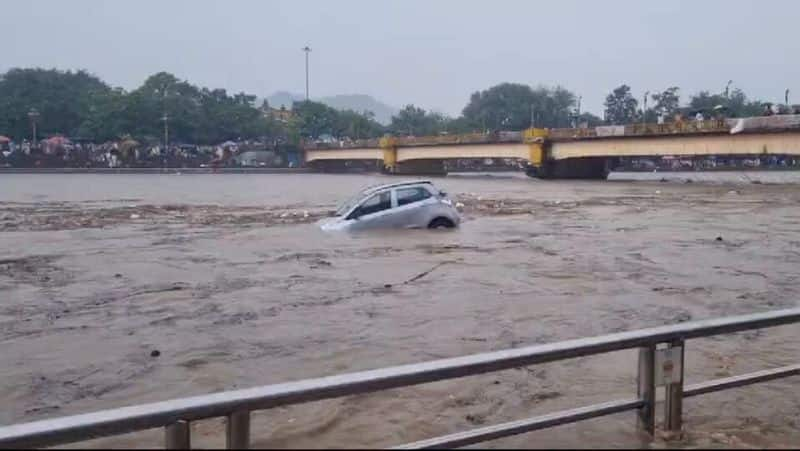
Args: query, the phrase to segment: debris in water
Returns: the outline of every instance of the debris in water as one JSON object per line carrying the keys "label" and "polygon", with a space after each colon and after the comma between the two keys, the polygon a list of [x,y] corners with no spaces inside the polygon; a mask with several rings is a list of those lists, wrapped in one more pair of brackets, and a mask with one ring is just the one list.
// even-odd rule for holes
{"label": "debris in water", "polygon": [[140,219],[141,216],[138,214],[131,214],[130,217],[130,219]]}
{"label": "debris in water", "polygon": [[123,277],[122,274],[118,273],[117,273],[113,276],[116,278],[121,278]]}
{"label": "debris in water", "polygon": [[660,195],[661,193],[661,191],[660,190],[656,190],[655,193],[656,195]]}
{"label": "debris in water", "polygon": [[716,239],[717,242],[722,242],[723,240],[724,239],[720,236],[719,235]]}
{"label": "debris in water", "polygon": [[282,218],[286,218],[290,215],[289,214],[288,212],[285,212],[283,213],[278,217]]}
{"label": "debris in water", "polygon": [[150,354],[151,357],[159,357],[161,354],[159,350],[152,350]]}

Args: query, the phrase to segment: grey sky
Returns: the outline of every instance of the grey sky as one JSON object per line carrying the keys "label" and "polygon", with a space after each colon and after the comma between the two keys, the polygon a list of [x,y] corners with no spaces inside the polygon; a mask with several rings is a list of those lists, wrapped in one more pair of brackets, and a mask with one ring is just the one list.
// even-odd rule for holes
{"label": "grey sky", "polygon": [[580,0],[513,1],[423,0],[382,1],[376,0],[280,1],[258,0],[0,0],[0,72],[12,67],[85,68],[114,85],[132,89],[154,72],[164,70],[203,86],[220,87],[265,96],[277,90],[304,91],[303,45],[312,45],[311,96],[364,93],[396,106],[409,103],[457,115],[472,92],[505,81],[532,84],[560,84],[584,97],[584,108],[600,114],[605,94],[620,83],[630,84],[639,98],[645,90],[658,90],[676,84],[685,96],[701,89],[721,91],[729,78],[751,96],[782,102],[784,88],[790,88],[800,101],[800,40],[797,26],[800,4],[797,0],[704,0],[700,1]]}

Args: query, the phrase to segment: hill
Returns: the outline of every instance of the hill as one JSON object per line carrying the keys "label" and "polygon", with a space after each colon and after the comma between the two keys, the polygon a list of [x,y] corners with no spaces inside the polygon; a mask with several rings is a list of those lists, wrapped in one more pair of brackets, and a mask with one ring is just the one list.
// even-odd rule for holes
{"label": "hill", "polygon": [[[391,121],[391,117],[399,111],[399,109],[379,101],[371,96],[362,94],[347,94],[345,95],[337,95],[319,98],[312,98],[312,100],[320,102],[339,110],[351,110],[359,112],[370,111],[374,113],[377,121],[383,124],[387,124]],[[289,108],[294,101],[303,101],[304,95],[282,91],[277,91],[266,99],[271,107],[279,109],[282,104]]]}

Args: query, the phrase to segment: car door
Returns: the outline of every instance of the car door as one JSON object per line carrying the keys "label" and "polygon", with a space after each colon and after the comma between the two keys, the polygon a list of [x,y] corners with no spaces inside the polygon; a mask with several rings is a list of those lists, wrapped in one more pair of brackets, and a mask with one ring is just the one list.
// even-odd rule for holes
{"label": "car door", "polygon": [[436,201],[433,195],[424,186],[413,186],[410,187],[395,188],[396,206],[393,216],[397,222],[402,224],[401,227],[408,228],[426,228],[431,219],[432,211],[432,206]]}
{"label": "car door", "polygon": [[392,206],[392,194],[391,190],[386,190],[375,194],[363,201],[351,214],[348,219],[353,219],[351,230],[360,230],[376,228],[390,227],[390,218]]}

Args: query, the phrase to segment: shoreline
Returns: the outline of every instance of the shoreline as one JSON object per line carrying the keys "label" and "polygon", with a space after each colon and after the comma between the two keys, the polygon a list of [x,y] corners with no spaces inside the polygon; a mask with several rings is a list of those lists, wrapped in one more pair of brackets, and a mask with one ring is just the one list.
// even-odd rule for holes
{"label": "shoreline", "polygon": [[219,168],[215,170],[211,168],[0,168],[0,174],[179,174],[183,173],[190,174],[236,173],[245,174],[294,174],[311,173],[316,172],[309,168]]}
{"label": "shoreline", "polygon": [[[0,174],[90,174],[175,174],[179,173],[198,174],[226,173],[231,174],[295,174],[312,173],[375,174],[375,171],[351,171],[331,172],[319,171],[312,168],[219,168],[215,171],[211,168],[0,168]],[[748,168],[718,168],[705,170],[662,170],[658,171],[646,170],[635,170],[613,171],[614,174],[676,174],[699,173],[783,173],[800,172],[798,168],[772,168],[768,169]],[[492,169],[487,171],[475,170],[460,170],[448,172],[452,174],[480,174],[503,173],[525,173],[521,170]]]}

